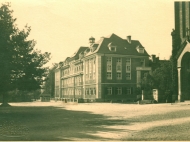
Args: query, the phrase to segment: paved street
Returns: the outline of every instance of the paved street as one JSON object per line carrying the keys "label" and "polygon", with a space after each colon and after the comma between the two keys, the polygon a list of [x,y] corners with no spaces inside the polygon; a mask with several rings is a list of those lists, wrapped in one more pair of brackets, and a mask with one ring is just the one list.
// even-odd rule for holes
{"label": "paved street", "polygon": [[37,140],[35,141],[44,140],[71,140],[82,141],[93,140],[98,141],[103,140],[110,141],[133,140],[190,140],[190,105],[186,104],[150,104],[146,105],[130,104],[102,103],[66,104],[59,102],[33,102],[29,103],[10,103],[13,107],[0,108],[0,140]]}

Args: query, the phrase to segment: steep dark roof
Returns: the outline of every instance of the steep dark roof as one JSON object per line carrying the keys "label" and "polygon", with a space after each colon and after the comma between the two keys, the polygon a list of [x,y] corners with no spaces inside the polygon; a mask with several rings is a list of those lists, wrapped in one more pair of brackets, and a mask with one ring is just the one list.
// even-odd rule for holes
{"label": "steep dark roof", "polygon": [[[99,45],[98,46],[97,48],[93,53],[99,53],[111,54],[115,54],[132,55],[145,56],[149,56],[145,49],[144,49],[144,53],[139,53],[136,48],[138,47],[143,48],[144,48],[141,44],[138,40],[131,40],[131,43],[128,42],[127,39],[123,39],[118,36],[114,34],[110,35],[111,36],[101,38],[98,42],[96,42],[94,43]],[[116,46],[116,52],[110,51],[108,46],[111,45]],[[92,53],[88,53],[87,55],[92,54]]]}
{"label": "steep dark roof", "polygon": [[76,59],[80,58],[79,57],[79,55],[80,53],[85,51],[88,47],[81,47],[71,56],[70,57],[70,61]]}

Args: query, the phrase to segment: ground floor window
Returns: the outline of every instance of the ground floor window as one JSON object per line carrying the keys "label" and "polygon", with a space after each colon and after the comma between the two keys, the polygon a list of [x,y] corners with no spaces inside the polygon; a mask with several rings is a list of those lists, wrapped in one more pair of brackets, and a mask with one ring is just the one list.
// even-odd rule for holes
{"label": "ground floor window", "polygon": [[121,95],[122,93],[122,88],[121,87],[117,87],[117,95]]}
{"label": "ground floor window", "polygon": [[112,95],[112,87],[108,87],[107,89],[107,93],[108,95]]}
{"label": "ground floor window", "polygon": [[89,95],[89,90],[87,88],[85,92],[86,92],[86,95]]}
{"label": "ground floor window", "polygon": [[86,88],[86,92],[85,90],[86,94],[87,95],[96,95],[96,88]]}
{"label": "ground floor window", "polygon": [[131,87],[132,88],[127,88],[127,94],[130,95],[133,93],[133,88]]}

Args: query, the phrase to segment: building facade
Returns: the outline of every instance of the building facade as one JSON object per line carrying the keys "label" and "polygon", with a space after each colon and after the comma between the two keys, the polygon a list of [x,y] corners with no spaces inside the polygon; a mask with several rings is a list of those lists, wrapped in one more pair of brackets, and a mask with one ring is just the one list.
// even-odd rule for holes
{"label": "building facade", "polygon": [[77,52],[75,52],[73,56],[66,58],[65,61],[61,62],[55,72],[55,97],[58,99],[79,99],[95,101],[128,101],[136,99],[136,88],[140,87],[141,79],[146,72],[151,72],[151,68],[149,66],[149,56],[145,49],[138,40],[132,40],[130,35],[126,37],[128,38],[123,39],[116,35],[113,34],[107,37],[101,37],[99,41],[95,42],[95,40],[92,36],[89,40],[90,44],[89,47],[80,47]]}
{"label": "building facade", "polygon": [[[181,1],[179,2],[174,2],[175,16],[175,28],[172,32],[172,54],[174,61],[173,67],[174,66],[176,66],[175,70],[173,71],[174,73],[177,67],[176,75],[177,77],[176,81],[177,83],[176,89],[177,87],[178,95],[177,100],[179,101],[190,100],[190,52],[190,35],[190,2],[186,1]],[[174,82],[175,84],[175,79]],[[176,59],[176,63],[175,61]]]}

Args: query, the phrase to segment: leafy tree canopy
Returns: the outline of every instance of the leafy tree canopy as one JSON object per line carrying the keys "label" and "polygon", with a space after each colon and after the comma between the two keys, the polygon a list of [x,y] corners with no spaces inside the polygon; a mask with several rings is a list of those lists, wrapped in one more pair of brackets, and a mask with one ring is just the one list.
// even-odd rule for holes
{"label": "leafy tree canopy", "polygon": [[47,68],[43,67],[43,65],[47,63],[50,59],[50,53],[46,52],[42,54],[40,50],[34,49],[36,42],[33,40],[28,40],[27,37],[29,36],[31,29],[30,27],[26,25],[22,30],[18,29],[18,28],[15,23],[16,19],[14,19],[12,15],[13,11],[9,9],[11,8],[9,3],[6,3],[1,5],[0,10],[0,81],[0,92],[5,92],[16,88],[20,90],[32,90],[39,89],[41,84],[42,84],[47,74]]}
{"label": "leafy tree canopy", "polygon": [[155,81],[155,86],[160,89],[164,91],[168,90],[172,90],[172,66],[171,61],[165,61],[159,65],[161,66],[159,67],[153,71],[152,75]]}

